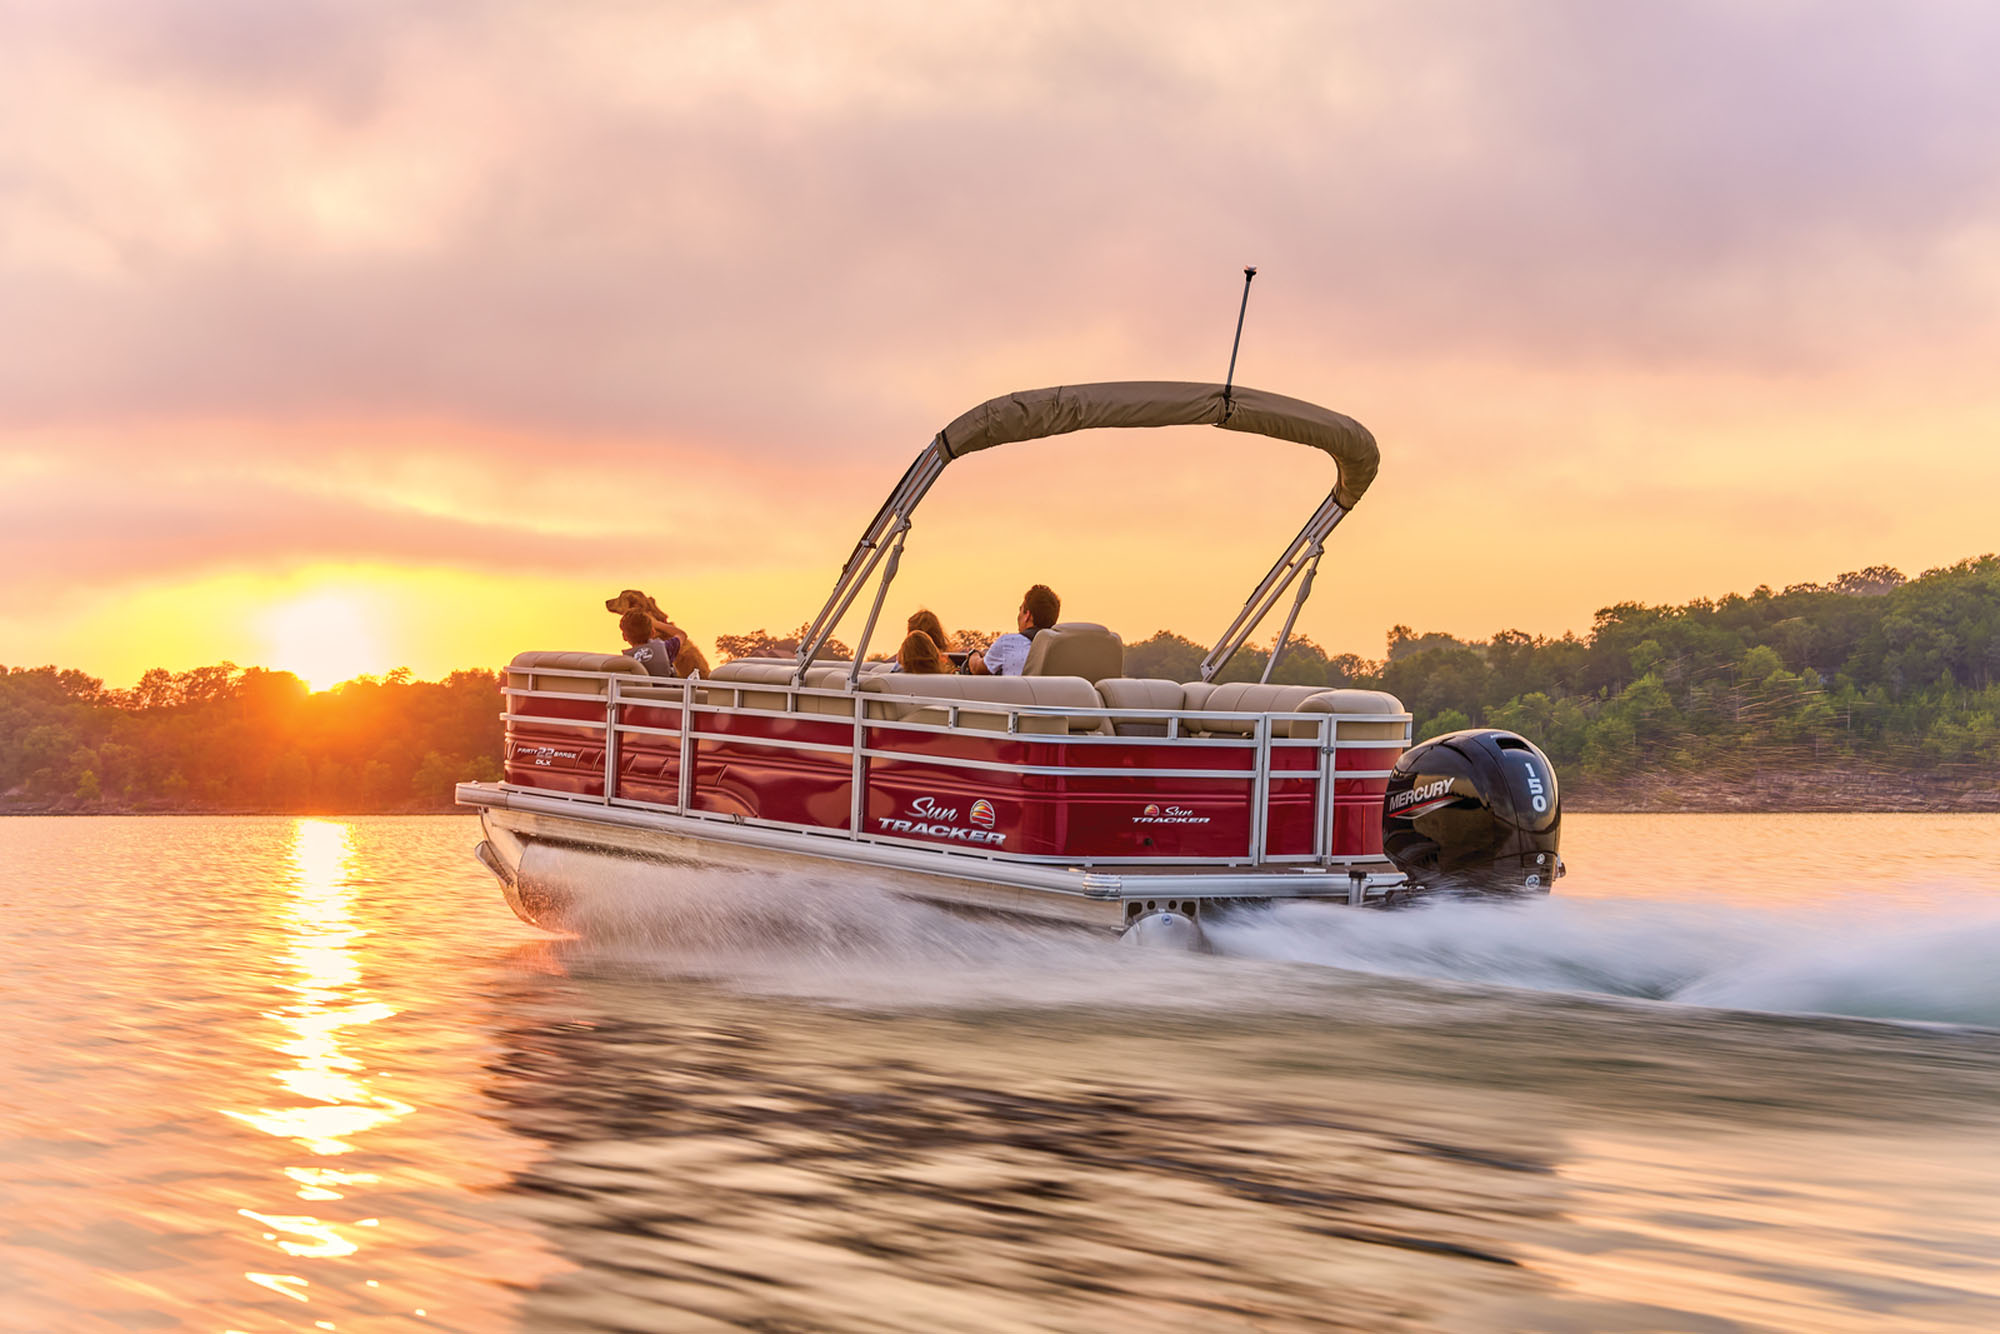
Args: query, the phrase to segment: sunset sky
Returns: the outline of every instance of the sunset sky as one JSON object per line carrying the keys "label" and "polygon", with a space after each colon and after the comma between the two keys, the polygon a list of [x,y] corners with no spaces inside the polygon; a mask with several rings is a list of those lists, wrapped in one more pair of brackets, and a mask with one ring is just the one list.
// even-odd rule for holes
{"label": "sunset sky", "polygon": [[[959,411],[1011,389],[1119,378],[1221,379],[1245,264],[1259,265],[1237,379],[1348,412],[1375,431],[1384,455],[1378,483],[1335,537],[1302,629],[1331,650],[1380,655],[1387,628],[1562,633],[1613,600],[1677,601],[1890,563],[1912,573],[2000,546],[2000,6],[1964,4],[1242,3],[369,4],[350,0],[0,0],[0,664],[76,666],[123,686],[145,669],[231,661],[297,670],[319,687],[356,673],[497,665],[523,647],[615,647],[606,596],[642,587],[698,635],[795,626],[817,608],[858,530],[915,452]],[[1323,455],[1202,427],[1024,444],[955,463],[919,515],[891,608],[935,607],[949,627],[1009,625],[1023,585],[1054,584],[1071,617],[1210,640],[1333,480]]]}

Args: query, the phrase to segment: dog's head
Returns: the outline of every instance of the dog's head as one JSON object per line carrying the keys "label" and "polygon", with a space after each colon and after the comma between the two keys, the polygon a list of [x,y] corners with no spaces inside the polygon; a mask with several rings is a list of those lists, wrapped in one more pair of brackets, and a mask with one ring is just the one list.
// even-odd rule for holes
{"label": "dog's head", "polygon": [[655,599],[639,590],[629,589],[620,592],[617,596],[606,601],[606,609],[614,614],[621,615],[630,610],[644,610],[653,617],[656,622],[665,622],[667,617]]}
{"label": "dog's head", "polygon": [[636,589],[626,589],[605,602],[606,610],[614,614],[621,615],[628,611],[638,609],[652,610],[652,598]]}

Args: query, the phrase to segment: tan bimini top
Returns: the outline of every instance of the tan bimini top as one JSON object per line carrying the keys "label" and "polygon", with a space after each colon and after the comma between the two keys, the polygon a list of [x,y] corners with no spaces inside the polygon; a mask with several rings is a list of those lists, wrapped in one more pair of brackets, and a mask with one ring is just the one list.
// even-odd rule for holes
{"label": "tan bimini top", "polygon": [[1307,445],[1322,450],[1335,460],[1340,477],[1333,498],[1344,509],[1351,509],[1372,482],[1379,466],[1379,450],[1371,433],[1350,417],[1297,399],[1246,387],[1234,387],[1226,394],[1221,384],[1165,381],[1138,381],[1059,386],[1016,392],[991,399],[954,419],[937,437],[948,459],[999,445],[1096,428],[1128,428],[1207,424]]}

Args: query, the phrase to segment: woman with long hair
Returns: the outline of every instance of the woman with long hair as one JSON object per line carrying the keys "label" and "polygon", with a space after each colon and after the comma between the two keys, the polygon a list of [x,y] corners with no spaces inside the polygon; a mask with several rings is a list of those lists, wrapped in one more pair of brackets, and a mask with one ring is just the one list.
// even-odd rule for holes
{"label": "woman with long hair", "polygon": [[929,636],[935,647],[942,653],[950,652],[953,644],[952,637],[945,632],[937,615],[928,609],[920,609],[909,617],[906,626],[907,631],[924,633]]}
{"label": "woman with long hair", "polygon": [[912,674],[942,674],[949,670],[936,642],[923,630],[911,630],[898,652],[898,665],[901,672]]}

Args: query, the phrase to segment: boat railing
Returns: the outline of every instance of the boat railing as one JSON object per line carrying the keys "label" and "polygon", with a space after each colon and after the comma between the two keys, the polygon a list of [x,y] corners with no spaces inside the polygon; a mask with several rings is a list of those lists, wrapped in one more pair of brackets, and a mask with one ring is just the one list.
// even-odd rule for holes
{"label": "boat railing", "polygon": [[[602,739],[602,771],[597,792],[553,792],[584,804],[619,806],[1007,861],[1094,865],[1159,865],[1156,856],[1050,856],[935,843],[865,828],[871,765],[885,761],[1056,779],[1101,778],[1235,780],[1249,783],[1249,830],[1241,855],[1172,858],[1174,865],[1321,865],[1381,859],[1333,854],[1332,813],[1337,781],[1387,779],[1390,768],[1339,768],[1342,751],[1400,751],[1410,744],[1411,714],[1094,707],[940,698],[711,678],[659,679],[624,673],[537,666],[512,672],[530,684],[505,686],[510,761],[515,758],[512,730],[518,722]],[[700,808],[693,789],[701,745],[846,757],[851,783],[846,829]],[[1119,763],[1043,763],[895,748],[891,738],[937,736],[1037,743],[1062,747],[1064,758],[1085,759],[1091,749],[1116,750]],[[643,737],[677,743],[677,790],[671,802],[628,795],[621,766],[623,741]],[[1272,781],[1313,783],[1314,845],[1310,853],[1273,853],[1268,847]],[[1132,753],[1166,745],[1176,753],[1241,751],[1242,766],[1137,763]],[[813,736],[773,736],[727,727],[734,720],[770,721],[776,717],[823,725]],[[892,706],[944,714],[943,723],[877,716]],[[1274,756],[1297,751],[1317,752],[1310,767],[1275,767]],[[1166,734],[1119,734],[1118,723],[1164,725]],[[507,788],[551,795],[551,788],[508,781]],[[1062,728],[1042,731],[1032,720],[1062,719]],[[579,688],[541,689],[544,677]],[[1204,724],[1236,724],[1220,736]],[[966,725],[967,717],[990,720],[985,726]]]}

